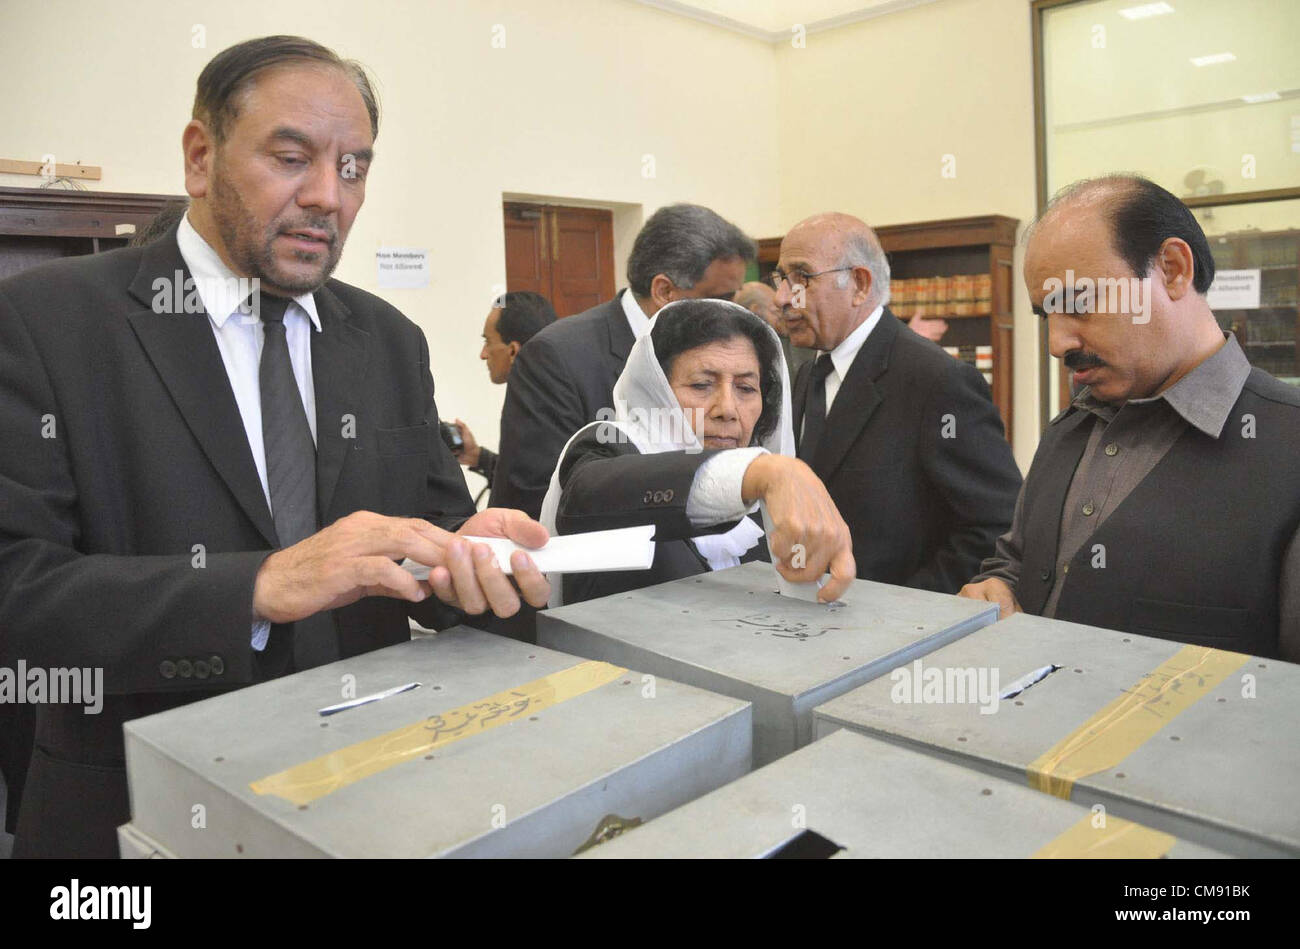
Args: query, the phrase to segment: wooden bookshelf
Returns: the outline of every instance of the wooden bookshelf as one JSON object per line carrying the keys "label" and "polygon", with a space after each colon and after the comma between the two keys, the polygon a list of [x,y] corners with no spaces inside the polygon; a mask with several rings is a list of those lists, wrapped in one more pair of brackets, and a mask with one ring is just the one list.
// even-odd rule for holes
{"label": "wooden bookshelf", "polygon": [[[972,217],[885,226],[875,229],[890,260],[891,281],[986,275],[990,286],[988,306],[976,307],[986,312],[958,312],[970,308],[930,304],[925,315],[944,319],[949,326],[938,344],[947,347],[992,347],[992,398],[1002,417],[1008,440],[1012,433],[1013,407],[1013,258],[1018,220],[997,214]],[[759,240],[759,277],[765,277],[777,265],[781,237]]]}

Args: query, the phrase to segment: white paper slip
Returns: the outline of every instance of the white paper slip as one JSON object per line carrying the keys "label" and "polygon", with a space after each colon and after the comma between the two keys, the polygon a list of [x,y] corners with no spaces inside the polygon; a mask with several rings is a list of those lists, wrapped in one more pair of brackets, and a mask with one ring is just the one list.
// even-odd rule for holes
{"label": "white paper slip", "polygon": [[829,579],[830,575],[825,573],[819,581],[794,582],[786,579],[777,568],[775,555],[771,554],[771,545],[770,541],[773,530],[773,525],[765,504],[760,502],[761,513],[769,544],[769,554],[772,558],[772,565],[778,593],[783,596],[817,603],[820,589]]}
{"label": "white paper slip", "polygon": [[[624,570],[644,570],[652,567],[655,551],[653,524],[620,529],[554,536],[541,549],[530,549],[507,539],[469,536],[463,539],[475,543],[483,543],[491,548],[502,571],[508,575],[513,573],[509,558],[515,550],[525,550],[542,573],[588,573]],[[400,566],[422,581],[428,577],[429,567],[407,559]]]}

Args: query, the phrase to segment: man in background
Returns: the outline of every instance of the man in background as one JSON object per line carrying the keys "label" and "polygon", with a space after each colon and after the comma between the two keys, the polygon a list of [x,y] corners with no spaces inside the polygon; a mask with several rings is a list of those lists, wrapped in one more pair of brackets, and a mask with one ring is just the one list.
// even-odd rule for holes
{"label": "man in background", "polygon": [[492,489],[491,505],[515,507],[537,517],[561,451],[574,433],[597,417],[599,410],[613,408],[613,389],[635,340],[649,331],[650,318],[669,301],[690,298],[732,299],[744,281],[746,265],[756,258],[756,244],[735,226],[707,208],[687,203],[662,207],[648,219],[635,240],[627,265],[628,287],[607,303],[558,321],[535,335],[519,352],[510,373],[501,426],[501,447]]}
{"label": "man in background", "polygon": [[908,329],[889,310],[889,264],[874,232],[857,218],[844,214],[820,214],[799,223],[783,239],[773,283],[792,344],[819,349],[817,360],[804,366],[794,386],[793,403],[798,454],[825,483],[853,533],[853,551],[860,578],[954,594],[975,570],[1010,523],[1021,478],[982,374]]}
{"label": "man in background", "polygon": [[743,285],[736,296],[735,301],[760,317],[771,326],[778,335],[791,380],[795,379],[800,368],[816,356],[816,351],[791,345],[781,313],[775,301],[776,294],[770,284],[757,281],[752,281]]}
{"label": "man in background", "polygon": [[[539,331],[555,321],[557,316],[551,304],[543,295],[530,291],[507,292],[501,299],[501,306],[492,308],[486,318],[482,335],[484,342],[479,356],[487,365],[491,383],[498,385],[505,384],[521,347]],[[478,444],[472,432],[458,417],[454,423],[459,430],[463,444],[455,453],[458,460],[471,471],[485,478],[490,489],[494,478],[498,455]]]}
{"label": "man in background", "polygon": [[1265,657],[1300,661],[1300,448],[1300,391],[1251,366],[1234,336],[1222,330],[1206,298],[1216,270],[1210,246],[1196,218],[1175,195],[1141,177],[1118,175],[1075,183],[1055,199],[1029,233],[1023,273],[1035,311],[1048,321],[1049,347],[1082,389],[1044,432],[1007,533],[961,595],[999,603],[1004,617],[1016,611]]}

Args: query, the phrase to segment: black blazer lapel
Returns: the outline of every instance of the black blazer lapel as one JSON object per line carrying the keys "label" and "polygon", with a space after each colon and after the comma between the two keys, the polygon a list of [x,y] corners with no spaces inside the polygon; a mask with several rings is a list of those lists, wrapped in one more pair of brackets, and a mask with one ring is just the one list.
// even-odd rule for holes
{"label": "black blazer lapel", "polygon": [[813,461],[813,467],[824,482],[831,478],[858,437],[868,420],[882,401],[880,390],[875,381],[887,370],[891,353],[901,324],[886,307],[878,323],[861,347],[838,391],[827,417],[826,428]]}
{"label": "black blazer lapel", "polygon": [[[620,293],[606,305],[605,320],[609,334],[609,352],[621,368],[626,362],[635,340],[622,306],[622,294]],[[623,292],[631,294],[630,288]]]}
{"label": "black blazer lapel", "polygon": [[792,399],[793,433],[797,444],[801,436],[802,423],[806,405],[807,393],[811,368],[813,361],[809,361],[801,366],[797,372],[793,386]]}
{"label": "black blazer lapel", "polygon": [[312,369],[316,406],[318,507],[322,523],[329,523],[330,507],[349,447],[356,441],[344,436],[345,416],[351,415],[355,421],[361,409],[359,396],[365,375],[369,334],[355,325],[349,310],[326,286],[314,294],[322,331],[311,333]]}
{"label": "black blazer lapel", "polygon": [[230,489],[235,499],[269,544],[278,546],[277,536],[249,445],[237,403],[206,312],[188,313],[153,312],[154,282],[165,278],[168,296],[175,299],[171,288],[179,273],[183,289],[190,277],[176,242],[176,226],[167,235],[145,249],[136,275],[128,290],[145,308],[127,315],[129,322],[203,452]]}

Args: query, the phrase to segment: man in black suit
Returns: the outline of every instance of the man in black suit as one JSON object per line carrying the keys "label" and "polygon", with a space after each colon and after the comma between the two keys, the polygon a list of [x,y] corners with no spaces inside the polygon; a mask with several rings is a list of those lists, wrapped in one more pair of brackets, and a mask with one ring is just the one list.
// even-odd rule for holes
{"label": "man in black suit", "polygon": [[535,335],[519,352],[510,373],[501,426],[501,444],[491,498],[493,506],[517,508],[536,518],[564,444],[584,425],[597,420],[600,410],[613,410],[612,391],[634,342],[648,331],[650,318],[663,306],[676,299],[701,298],[732,299],[743,283],[747,263],[756,258],[755,242],[714,212],[698,205],[678,204],[658,209],[639,231],[629,258],[627,272],[629,286],[612,300],[575,316],[564,318]]}
{"label": "man in black suit", "polygon": [[[483,544],[471,546],[451,532],[497,534],[537,547],[547,532],[518,512],[474,513],[460,469],[439,438],[427,344],[420,329],[379,298],[330,278],[362,199],[379,115],[364,71],[307,39],[271,37],[239,44],[213,58],[199,78],[193,118],[183,133],[186,186],[193,203],[187,216],[152,245],[49,264],[0,282],[0,617],[0,665],[103,670],[103,707],[96,715],[75,704],[41,704],[16,839],[16,856],[114,856],[115,827],[129,818],[121,723],[212,694],[408,639],[410,616],[429,626],[447,618],[442,603],[471,612],[516,612],[520,599]],[[529,603],[544,603],[550,587],[522,553],[516,553],[516,580]],[[406,556],[434,566],[428,582],[420,583],[397,565]]]}
{"label": "man in black suit", "polygon": [[783,239],[773,283],[792,344],[820,350],[817,360],[802,367],[794,386],[793,401],[798,453],[826,484],[851,531],[859,578],[953,593],[974,573],[1010,523],[1021,478],[982,374],[903,326],[889,311],[889,265],[876,236],[861,220],[845,214],[822,214],[798,223]]}

